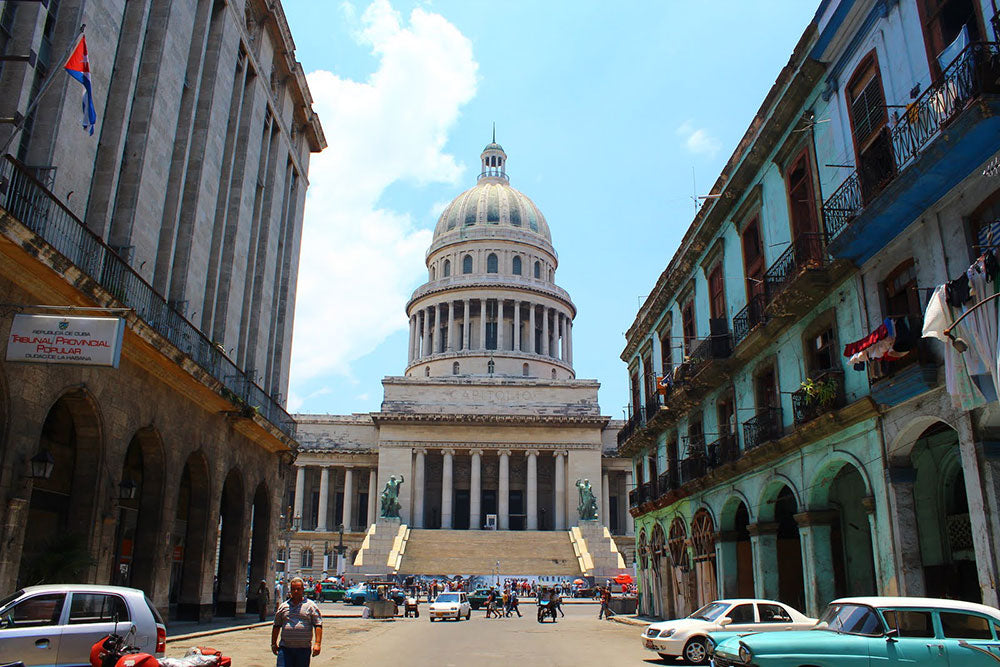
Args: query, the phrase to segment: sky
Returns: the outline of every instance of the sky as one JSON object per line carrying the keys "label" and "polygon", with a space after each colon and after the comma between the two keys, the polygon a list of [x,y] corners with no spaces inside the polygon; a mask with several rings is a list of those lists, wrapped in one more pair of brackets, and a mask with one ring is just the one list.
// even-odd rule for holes
{"label": "sky", "polygon": [[569,292],[579,312],[574,322],[574,367],[578,378],[599,379],[602,413],[619,419],[628,400],[626,370],[620,356],[636,313],[675,251],[695,212],[694,196],[707,194],[816,10],[819,0],[657,0],[610,2],[603,0],[377,0],[372,1],[282,0],[329,148],[311,157],[299,272],[288,406],[289,412],[342,414],[379,411],[383,377],[404,374],[409,327],[404,307],[413,290],[428,280],[424,256],[439,214],[453,198],[476,183],[480,155],[496,123],[496,139],[505,149],[511,185],[529,196],[546,216],[559,258],[555,282]]}

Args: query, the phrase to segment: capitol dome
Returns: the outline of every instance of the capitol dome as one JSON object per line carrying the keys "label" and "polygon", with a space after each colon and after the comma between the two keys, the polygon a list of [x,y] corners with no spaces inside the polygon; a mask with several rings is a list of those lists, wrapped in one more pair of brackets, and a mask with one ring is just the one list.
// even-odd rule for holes
{"label": "capitol dome", "polygon": [[435,241],[451,233],[466,235],[475,231],[503,228],[537,233],[551,245],[551,235],[545,218],[531,199],[510,185],[506,170],[506,155],[499,143],[491,142],[481,153],[482,168],[477,184],[459,195],[450,203],[439,218],[434,233]]}

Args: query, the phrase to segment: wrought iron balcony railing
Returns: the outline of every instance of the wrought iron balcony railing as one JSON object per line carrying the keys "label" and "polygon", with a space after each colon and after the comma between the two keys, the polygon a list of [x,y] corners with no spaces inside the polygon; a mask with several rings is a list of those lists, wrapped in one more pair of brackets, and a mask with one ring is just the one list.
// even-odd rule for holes
{"label": "wrought iron balcony railing", "polygon": [[257,412],[285,434],[294,436],[294,421],[276,400],[259,386],[223,352],[221,346],[215,344],[173,307],[121,257],[95,234],[31,173],[25,165],[8,155],[0,165],[0,181],[7,185],[0,193],[0,202],[11,215],[51,245],[84,273],[98,283],[118,300],[216,379],[248,410]]}
{"label": "wrought iron balcony railing", "polygon": [[743,423],[745,450],[749,451],[764,443],[781,437],[782,431],[781,408],[765,408]]}
{"label": "wrought iron balcony railing", "polygon": [[829,370],[820,373],[809,379],[802,388],[792,393],[793,420],[796,425],[803,424],[823,414],[843,407],[845,403],[844,382],[844,372],[837,370]]}
{"label": "wrought iron balcony railing", "polygon": [[740,457],[740,453],[738,440],[735,434],[727,434],[722,436],[707,446],[707,463],[709,468],[713,468],[736,460]]}
{"label": "wrought iron balcony railing", "polygon": [[687,380],[697,376],[711,361],[728,358],[732,352],[733,345],[732,338],[729,333],[715,334],[703,339],[694,341],[691,353],[678,370],[679,379]]}
{"label": "wrought iron balcony railing", "polygon": [[746,306],[735,315],[733,319],[733,331],[734,345],[738,346],[758,327],[766,323],[767,319],[765,308],[765,294],[757,294],[750,299]]}
{"label": "wrought iron balcony railing", "polygon": [[671,461],[670,467],[664,472],[659,475],[656,481],[657,489],[657,498],[677,488],[679,485],[678,475],[675,462]]}
{"label": "wrought iron balcony railing", "polygon": [[708,469],[706,456],[704,452],[691,453],[685,458],[680,461],[680,480],[682,484],[688,483],[705,475]]}
{"label": "wrought iron balcony railing", "polygon": [[818,232],[800,234],[768,269],[764,276],[766,294],[769,302],[782,292],[791,281],[803,271],[822,268],[827,264],[825,251],[826,235]]}
{"label": "wrought iron balcony railing", "polygon": [[641,491],[640,487],[636,487],[638,488],[633,489],[628,492],[629,505],[630,509],[636,508],[641,504],[640,499]]}
{"label": "wrought iron balcony railing", "polygon": [[641,412],[637,412],[630,417],[619,431],[617,435],[617,441],[619,448],[632,437],[637,427],[642,426],[642,416]]}
{"label": "wrought iron balcony railing", "polygon": [[937,80],[909,105],[884,139],[885,147],[867,156],[863,162],[826,201],[823,206],[824,225],[829,238],[833,239],[844,230],[881,191],[907,166],[913,161],[946,124],[961,112],[971,100],[985,93],[1000,94],[1000,44],[980,42],[970,44],[948,65]]}
{"label": "wrought iron balcony railing", "polygon": [[651,396],[647,397],[644,409],[645,417],[645,422],[648,423],[657,413],[662,405],[659,394],[654,391]]}

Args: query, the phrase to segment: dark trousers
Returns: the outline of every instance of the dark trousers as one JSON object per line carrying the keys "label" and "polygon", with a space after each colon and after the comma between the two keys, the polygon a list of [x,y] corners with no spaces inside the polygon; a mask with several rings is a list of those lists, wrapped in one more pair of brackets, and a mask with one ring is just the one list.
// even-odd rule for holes
{"label": "dark trousers", "polygon": [[609,605],[602,600],[598,618],[600,619],[603,617],[609,617]]}
{"label": "dark trousers", "polygon": [[295,648],[279,647],[277,658],[276,667],[309,667],[311,656],[311,648]]}

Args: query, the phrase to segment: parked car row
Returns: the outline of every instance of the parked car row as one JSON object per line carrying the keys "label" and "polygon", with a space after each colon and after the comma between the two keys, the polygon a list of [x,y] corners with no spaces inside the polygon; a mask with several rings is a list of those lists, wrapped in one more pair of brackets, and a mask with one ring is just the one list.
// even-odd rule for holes
{"label": "parked car row", "polygon": [[806,617],[795,609],[777,601],[757,599],[719,600],[706,605],[686,618],[650,624],[641,635],[643,647],[670,661],[682,656],[690,664],[710,664],[715,667],[837,667],[916,664],[932,666],[993,667],[1000,663],[1000,610],[983,605],[953,600],[909,597],[858,597],[834,600],[818,620]]}

